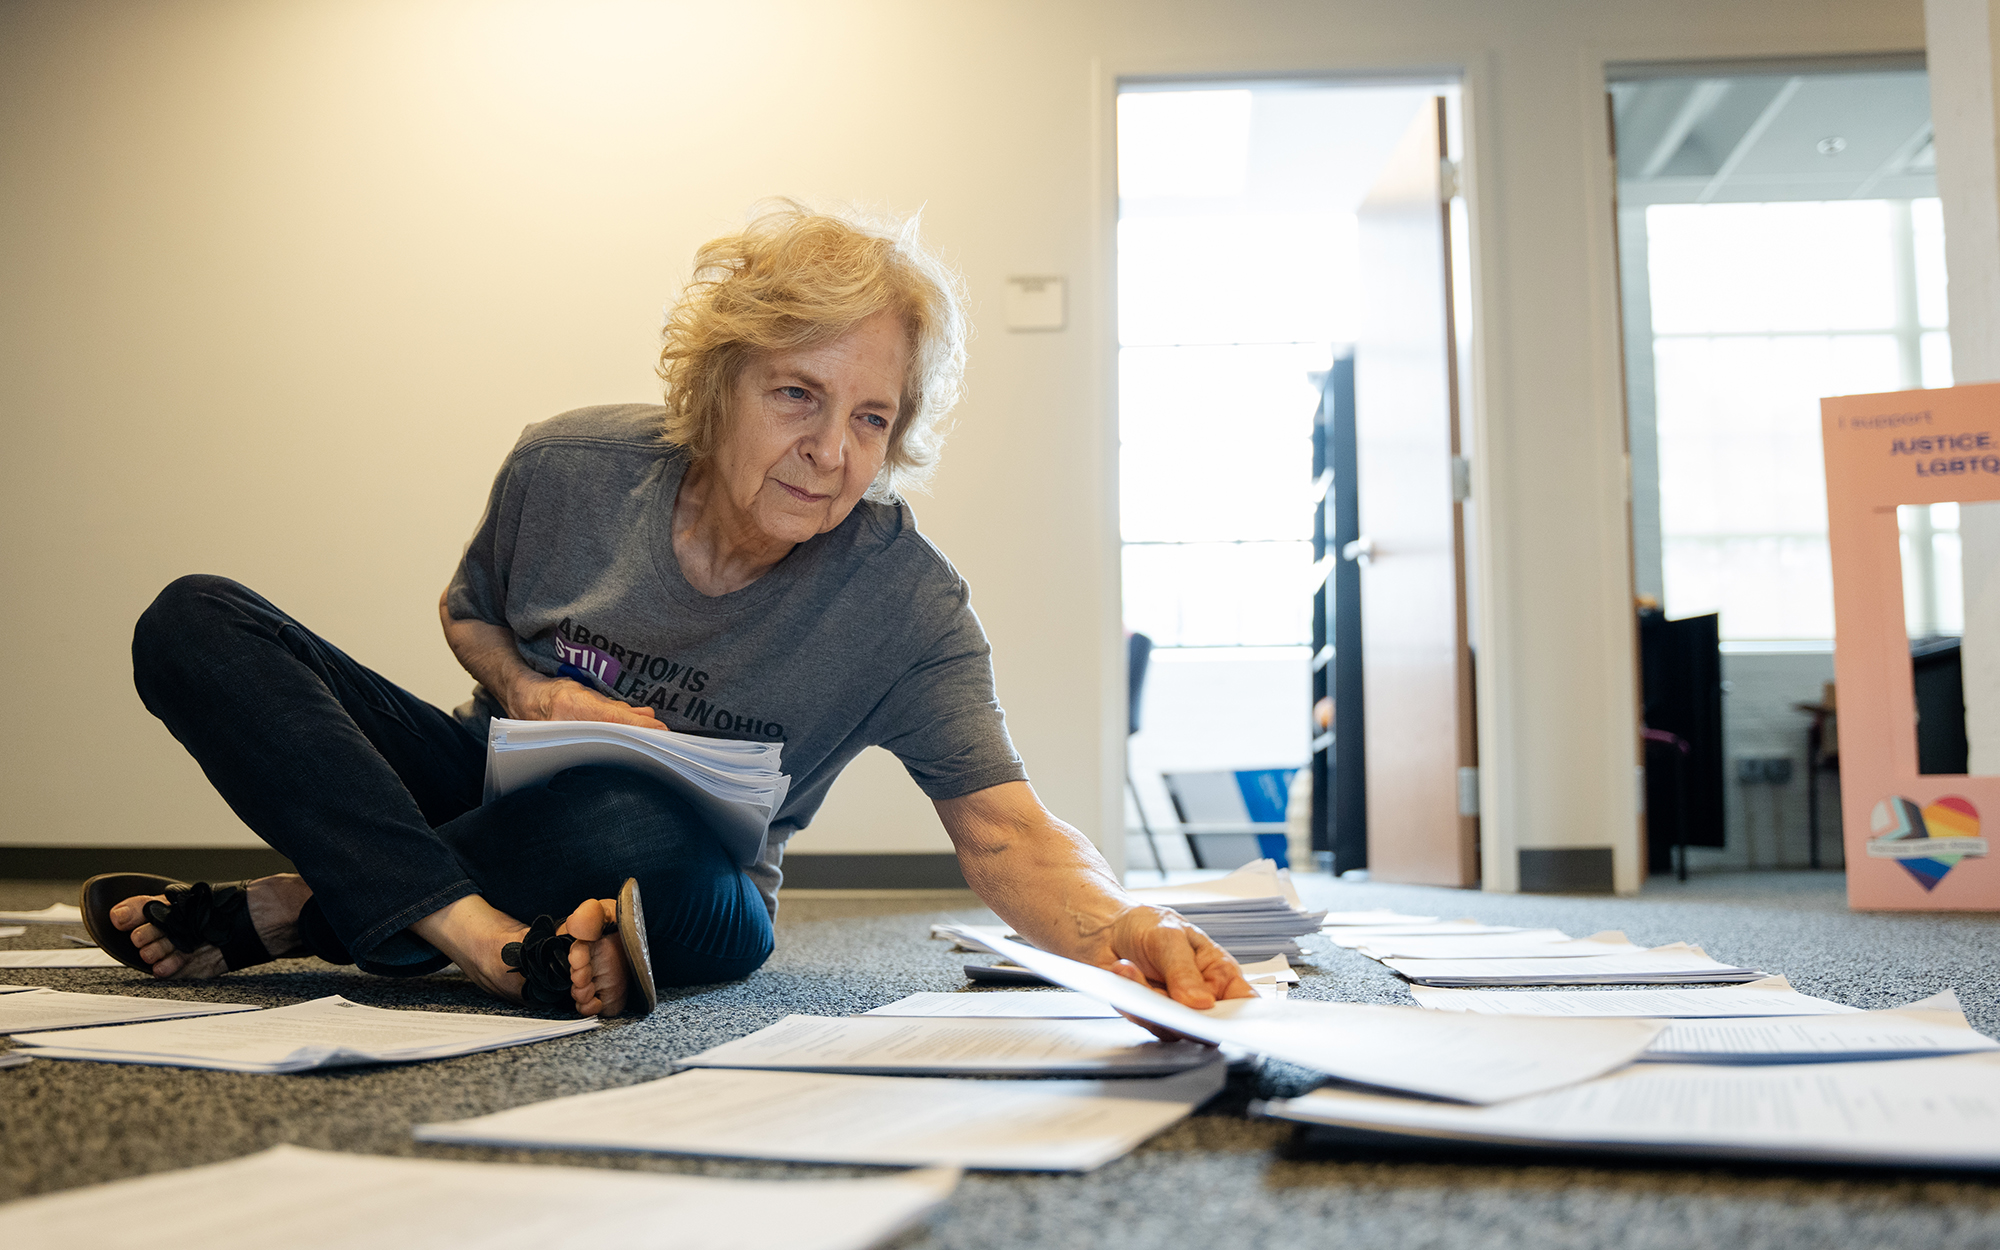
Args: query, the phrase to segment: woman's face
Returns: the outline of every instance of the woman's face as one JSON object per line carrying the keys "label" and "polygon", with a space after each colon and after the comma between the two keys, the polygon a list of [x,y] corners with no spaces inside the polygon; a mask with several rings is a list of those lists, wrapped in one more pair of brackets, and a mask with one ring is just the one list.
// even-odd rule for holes
{"label": "woman's face", "polygon": [[871,317],[837,339],[815,346],[752,358],[735,380],[733,417],[713,461],[717,482],[733,509],[766,538],[796,544],[841,524],[883,467],[911,354],[901,317],[887,311]]}

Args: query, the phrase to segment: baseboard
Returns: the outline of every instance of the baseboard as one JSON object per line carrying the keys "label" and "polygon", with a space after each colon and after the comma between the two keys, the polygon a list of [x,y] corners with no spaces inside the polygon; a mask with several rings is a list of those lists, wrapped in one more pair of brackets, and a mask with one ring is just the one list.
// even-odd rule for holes
{"label": "baseboard", "polygon": [[[90,847],[0,846],[0,879],[82,880],[102,872],[125,871],[152,873],[184,880],[228,881],[296,870],[286,858],[269,848]],[[885,853],[817,854],[788,854],[783,861],[784,886],[799,889],[846,889],[963,890],[969,888],[952,853]]]}
{"label": "baseboard", "polygon": [[1523,849],[1518,851],[1518,889],[1524,893],[1574,893],[1609,894],[1614,892],[1613,850],[1609,847],[1579,847],[1571,848]]}
{"label": "baseboard", "polygon": [[296,870],[287,858],[266,847],[101,847],[0,846],[0,879],[51,880],[83,880],[100,873],[126,871],[156,874],[182,880],[232,881]]}
{"label": "baseboard", "polygon": [[950,853],[788,853],[781,864],[786,889],[843,889],[964,890],[968,888],[955,855]]}

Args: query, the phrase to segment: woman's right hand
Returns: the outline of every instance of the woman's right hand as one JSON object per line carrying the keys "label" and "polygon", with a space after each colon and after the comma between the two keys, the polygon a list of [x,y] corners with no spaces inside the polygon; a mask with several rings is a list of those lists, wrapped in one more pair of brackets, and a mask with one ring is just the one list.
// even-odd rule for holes
{"label": "woman's right hand", "polygon": [[509,712],[518,720],[581,720],[602,721],[654,728],[661,728],[652,707],[637,707],[604,695],[571,679],[545,677],[524,668],[508,701]]}
{"label": "woman's right hand", "polygon": [[593,720],[661,729],[652,707],[635,707],[567,678],[545,676],[529,666],[520,656],[515,635],[507,627],[476,619],[456,619],[450,613],[447,593],[438,604],[444,635],[456,658],[481,685],[506,708],[510,718],[525,720]]}

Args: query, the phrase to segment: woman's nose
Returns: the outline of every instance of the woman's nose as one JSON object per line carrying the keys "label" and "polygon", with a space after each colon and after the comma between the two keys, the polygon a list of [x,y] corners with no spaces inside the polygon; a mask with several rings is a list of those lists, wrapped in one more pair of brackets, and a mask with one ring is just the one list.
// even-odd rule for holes
{"label": "woman's nose", "polygon": [[845,423],[829,415],[824,415],[805,431],[801,440],[801,451],[814,465],[824,471],[838,469],[844,461],[846,437]]}

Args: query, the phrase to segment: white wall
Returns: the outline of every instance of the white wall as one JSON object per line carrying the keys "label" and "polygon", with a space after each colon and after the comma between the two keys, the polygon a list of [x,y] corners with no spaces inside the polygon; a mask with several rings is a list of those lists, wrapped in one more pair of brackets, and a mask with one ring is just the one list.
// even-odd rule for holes
{"label": "white wall", "polygon": [[[577,403],[650,398],[653,332],[692,249],[761,196],[787,191],[914,208],[967,272],[982,324],[963,421],[921,520],[967,573],[993,640],[1012,727],[1046,798],[1095,837],[1117,831],[1123,727],[1111,415],[1109,115],[1117,75],[1464,69],[1480,349],[1475,499],[1483,548],[1480,702],[1488,885],[1512,889],[1516,846],[1618,845],[1620,888],[1635,889],[1631,628],[1603,62],[1910,49],[1923,43],[1915,0],[1536,0],[1064,2],[940,5],[897,0],[706,5],[665,0],[209,0],[16,0],[0,9],[0,357],[0,501],[13,711],[0,744],[0,844],[238,844],[248,840],[128,690],[129,623],[163,581],[194,568],[239,576],[426,698],[456,701],[465,685],[437,637],[432,608],[502,452],[522,424]],[[925,804],[888,768],[844,783],[800,850],[942,848]],[[1010,336],[990,314],[1008,273],[1072,274],[1070,331]]]}
{"label": "white wall", "polygon": [[[1933,119],[1950,283],[1948,290],[1953,373],[1959,384],[2000,380],[2000,95],[1993,76],[2000,59],[2000,3],[1995,0],[1926,0]],[[2000,772],[2000,612],[2000,534],[1986,518],[1976,516],[1962,531],[1966,619],[1962,654],[1970,770],[1981,775]]]}

